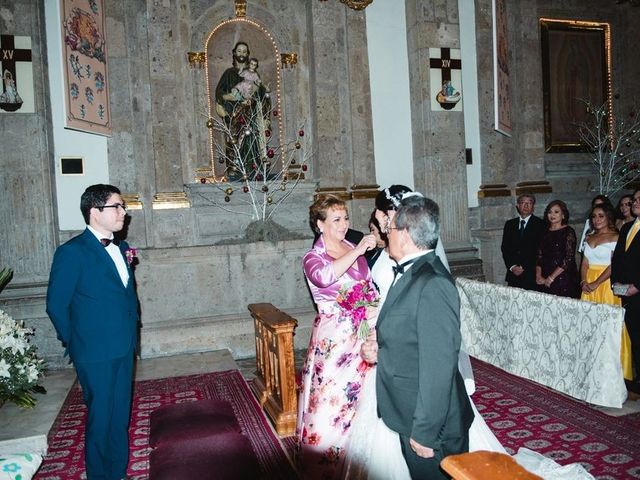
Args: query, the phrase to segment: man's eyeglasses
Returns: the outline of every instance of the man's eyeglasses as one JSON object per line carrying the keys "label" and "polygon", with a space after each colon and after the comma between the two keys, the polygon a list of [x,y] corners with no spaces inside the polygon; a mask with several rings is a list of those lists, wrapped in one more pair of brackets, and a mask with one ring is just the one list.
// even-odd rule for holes
{"label": "man's eyeglasses", "polygon": [[103,211],[104,208],[112,208],[116,209],[121,208],[125,213],[126,211],[126,204],[115,203],[117,204],[109,205],[105,205],[95,208],[98,208],[98,210]]}

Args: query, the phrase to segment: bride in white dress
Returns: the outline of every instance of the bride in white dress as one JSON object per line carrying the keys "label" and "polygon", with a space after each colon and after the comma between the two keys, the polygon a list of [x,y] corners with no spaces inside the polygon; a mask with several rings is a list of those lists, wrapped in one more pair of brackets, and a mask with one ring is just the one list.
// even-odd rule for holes
{"label": "bride in white dress", "polygon": [[[360,400],[352,426],[349,442],[346,448],[346,469],[344,475],[345,479],[392,480],[410,480],[410,474],[402,453],[398,434],[387,427],[377,413],[375,375],[369,375],[367,382],[363,385]],[[386,231],[404,194],[420,195],[401,185],[394,185],[378,193],[376,200],[376,216],[382,231]],[[506,453],[504,448],[491,431],[470,398],[475,417],[469,432],[469,451],[486,450]],[[392,267],[397,264],[384,249],[372,268],[372,277],[380,292],[380,309],[394,278]],[[468,354],[461,348],[459,362],[459,368],[464,380],[468,395],[471,396],[475,390],[475,384]],[[450,269],[440,239],[435,252],[445,267]]]}

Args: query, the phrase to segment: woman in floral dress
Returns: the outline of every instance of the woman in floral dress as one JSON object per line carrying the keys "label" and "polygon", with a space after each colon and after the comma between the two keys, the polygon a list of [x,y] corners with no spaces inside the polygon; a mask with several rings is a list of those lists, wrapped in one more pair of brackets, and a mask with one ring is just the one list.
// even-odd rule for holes
{"label": "woman in floral dress", "polygon": [[303,261],[304,272],[318,311],[313,328],[303,374],[303,387],[299,400],[297,431],[300,442],[302,479],[328,479],[341,477],[351,424],[358,402],[361,388],[367,376],[374,371],[360,356],[360,348],[363,341],[350,314],[339,306],[337,299],[340,293],[363,281],[373,287],[367,262],[363,254],[376,246],[374,235],[366,235],[356,247],[344,239],[349,226],[349,218],[345,203],[334,195],[321,196],[310,208],[310,225],[318,237],[310,251],[305,254]]}

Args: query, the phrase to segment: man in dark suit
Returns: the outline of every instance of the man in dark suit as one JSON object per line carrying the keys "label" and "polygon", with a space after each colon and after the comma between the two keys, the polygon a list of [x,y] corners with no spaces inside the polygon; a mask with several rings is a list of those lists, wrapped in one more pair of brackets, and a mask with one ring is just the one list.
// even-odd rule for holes
{"label": "man in dark suit", "polygon": [[545,224],[543,220],[533,214],[535,206],[535,196],[531,194],[523,194],[518,197],[516,207],[520,216],[507,221],[504,226],[501,248],[502,254],[507,271],[506,280],[508,285],[529,290],[537,290],[535,279],[535,272],[536,256],[540,241],[545,230]]}
{"label": "man in dark suit", "polygon": [[137,340],[138,316],[138,304],[132,271],[127,260],[128,245],[115,239],[114,234],[123,228],[126,214],[124,203],[117,187],[100,184],[88,187],[82,195],[80,205],[87,228],[83,233],[71,239],[56,250],[51,270],[47,295],[47,311],[61,340],[74,365],[88,411],[86,426],[85,455],[87,479],[114,480],[125,478],[128,461],[128,427],[131,407],[134,353]]}
{"label": "man in dark suit", "polygon": [[628,222],[622,226],[612,259],[611,280],[614,293],[620,295],[625,309],[625,323],[631,340],[633,361],[635,369],[635,375],[631,389],[640,392],[640,261],[640,236],[638,232],[640,228],[640,189],[634,192],[632,202],[632,213],[637,219],[633,222]]}
{"label": "man in dark suit", "polygon": [[420,195],[402,199],[401,205],[393,219],[388,234],[390,255],[399,261],[398,273],[378,317],[377,326],[377,358],[369,341],[361,350],[366,361],[377,361],[377,398],[379,414],[387,426],[400,434],[402,450],[413,479],[429,479],[448,478],[439,467],[440,461],[447,455],[468,451],[468,431],[474,417],[462,378],[458,370],[458,358],[461,341],[458,292],[452,278],[434,252],[439,234],[439,208],[435,202]]}

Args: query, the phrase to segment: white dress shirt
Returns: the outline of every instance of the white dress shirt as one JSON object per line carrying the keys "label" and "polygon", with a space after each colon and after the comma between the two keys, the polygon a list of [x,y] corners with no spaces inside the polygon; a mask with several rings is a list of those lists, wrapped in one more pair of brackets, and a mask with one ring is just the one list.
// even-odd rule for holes
{"label": "white dress shirt", "polygon": [[[119,275],[124,286],[126,287],[129,279],[129,275],[127,267],[123,256],[118,246],[111,242],[108,246],[104,247],[107,252],[113,260],[116,267]],[[99,241],[103,238],[108,238],[113,241],[113,233],[110,237],[106,237],[95,230],[90,226],[86,226],[89,230]]]}

